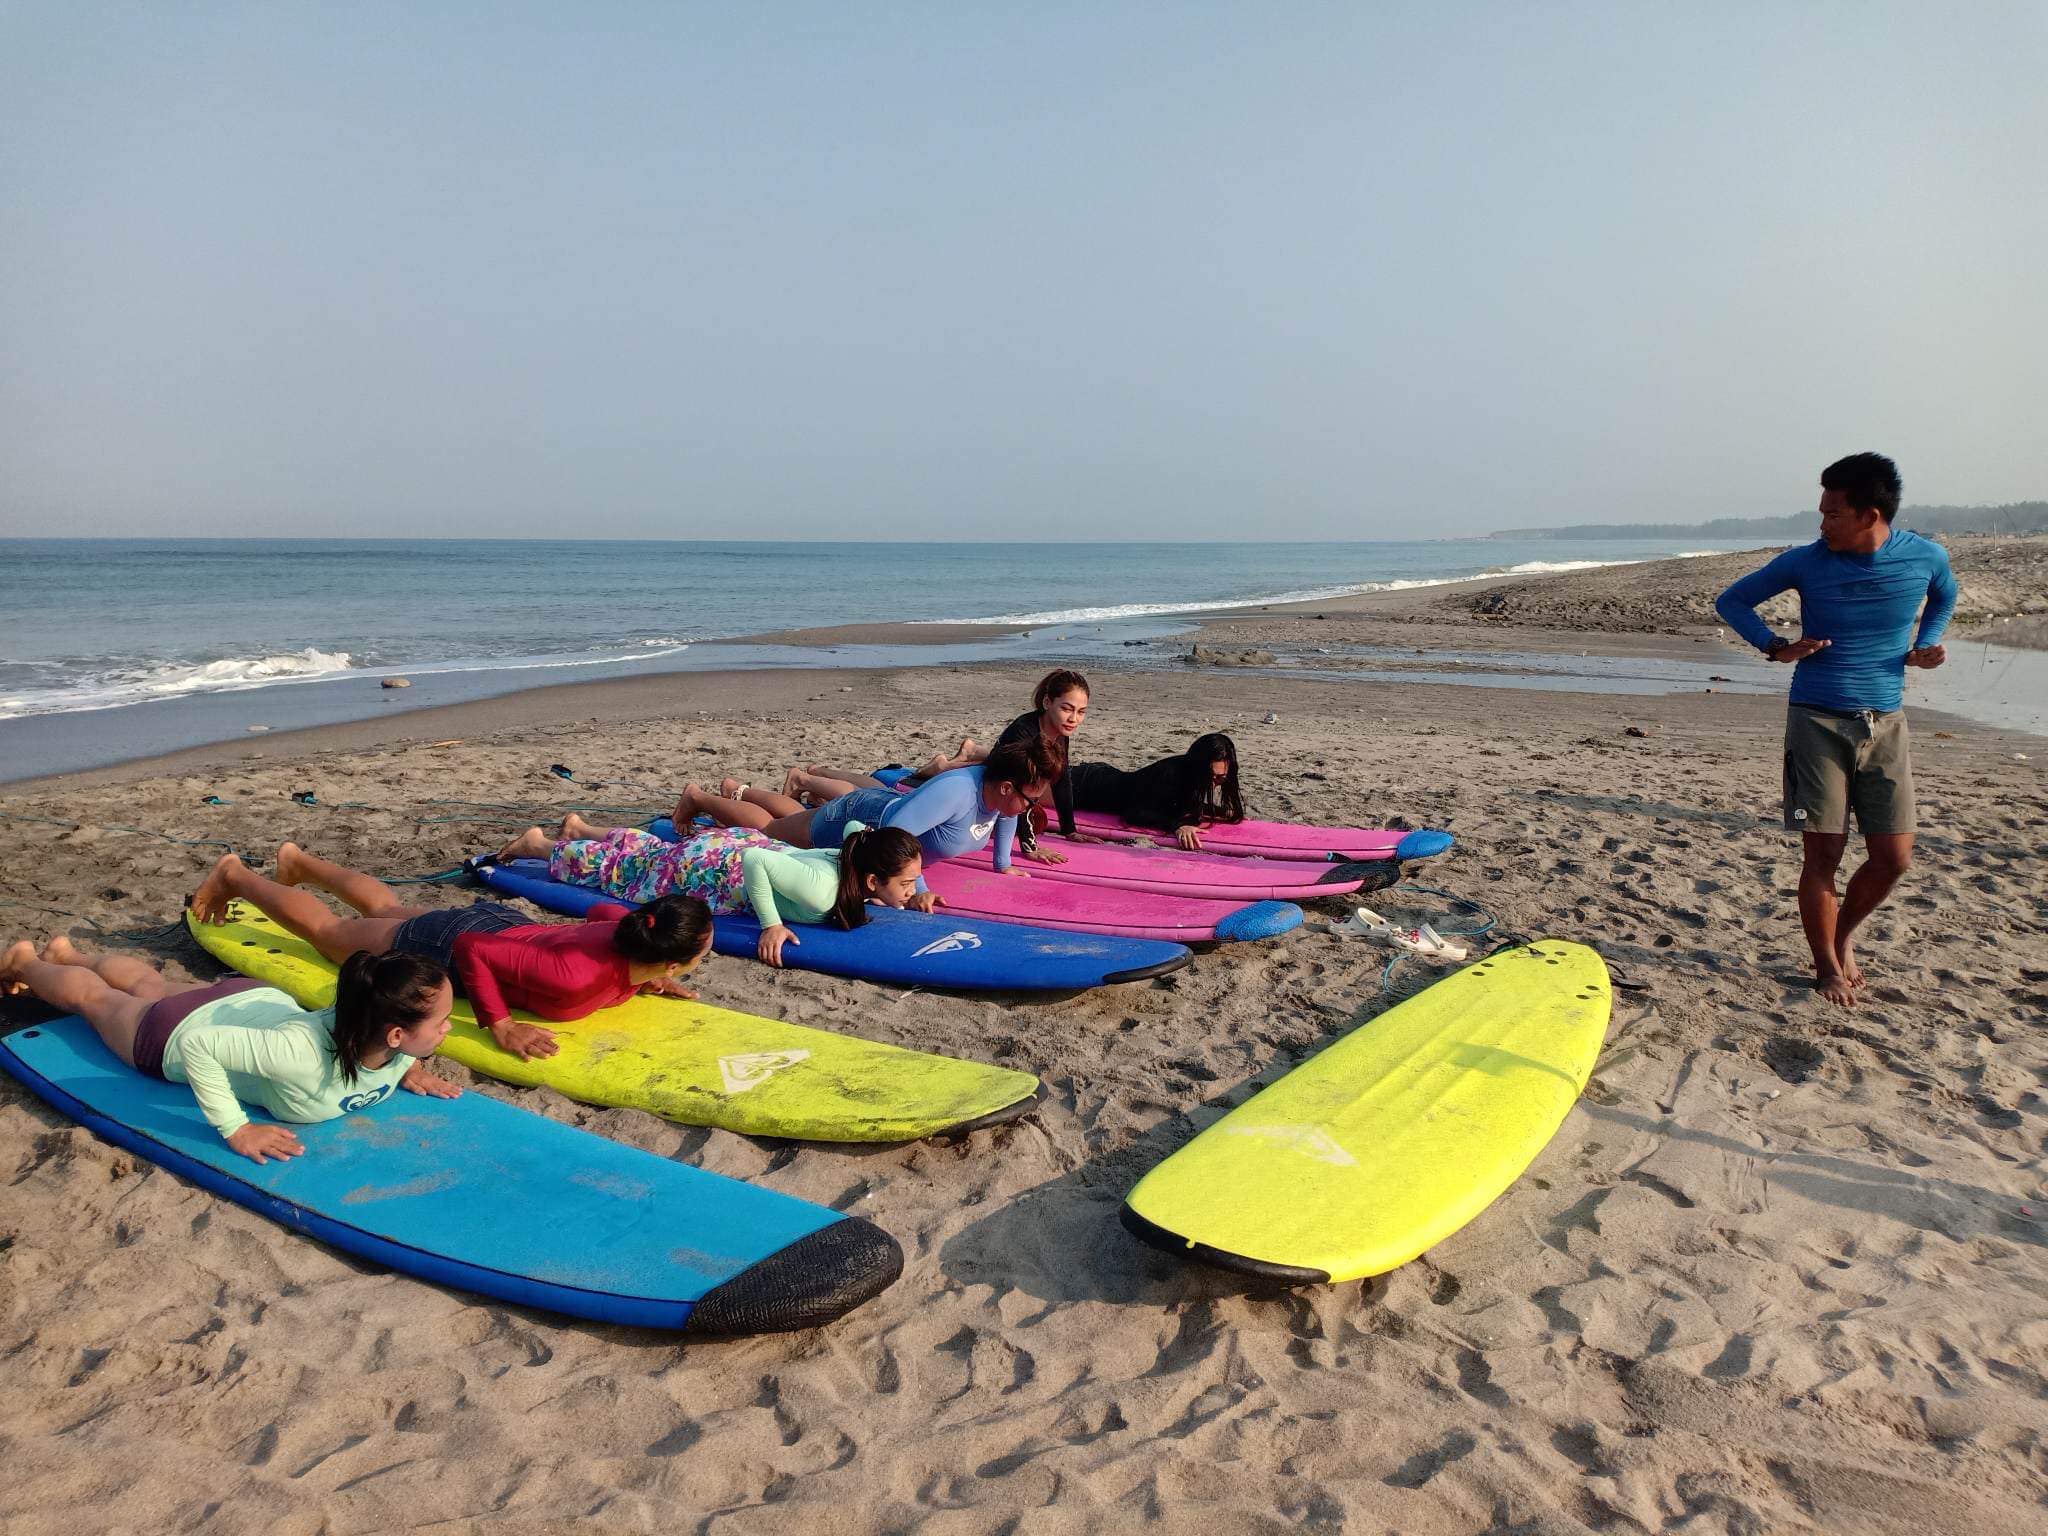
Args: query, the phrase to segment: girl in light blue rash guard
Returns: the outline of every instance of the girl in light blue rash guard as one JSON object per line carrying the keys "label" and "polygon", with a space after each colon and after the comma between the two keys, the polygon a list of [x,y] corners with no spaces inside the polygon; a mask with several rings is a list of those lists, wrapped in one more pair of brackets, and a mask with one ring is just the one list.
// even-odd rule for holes
{"label": "girl in light blue rash guard", "polygon": [[[810,810],[786,796],[744,786],[731,798],[686,786],[673,815],[679,830],[702,814],[725,825],[751,828],[798,847],[837,847],[848,821],[903,829],[918,838],[926,862],[962,855],[993,843],[997,871],[1023,878],[1025,872],[1009,868],[1017,817],[1026,813],[1046,794],[1058,769],[1041,743],[1029,740],[1000,747],[980,766],[943,774],[907,796],[891,790],[859,789]],[[917,905],[928,911],[936,902],[919,879]]]}

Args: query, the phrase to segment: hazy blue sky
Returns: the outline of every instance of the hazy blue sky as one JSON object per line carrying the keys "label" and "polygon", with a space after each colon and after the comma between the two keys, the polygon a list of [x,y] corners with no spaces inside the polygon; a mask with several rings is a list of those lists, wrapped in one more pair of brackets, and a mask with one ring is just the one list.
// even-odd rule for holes
{"label": "hazy blue sky", "polygon": [[1195,5],[98,5],[0,5],[0,532],[954,537],[1408,537],[1567,521],[1775,514],[1807,505],[1826,459],[1873,446],[1901,459],[1910,501],[1981,502],[2048,496],[2048,16],[2043,4]]}

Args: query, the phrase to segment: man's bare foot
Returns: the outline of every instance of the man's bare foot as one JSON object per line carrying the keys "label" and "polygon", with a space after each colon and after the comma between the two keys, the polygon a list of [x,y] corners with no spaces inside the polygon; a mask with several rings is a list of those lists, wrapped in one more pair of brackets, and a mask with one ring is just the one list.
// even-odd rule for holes
{"label": "man's bare foot", "polygon": [[1835,1006],[1846,1008],[1855,1008],[1856,1000],[1854,985],[1845,977],[1836,972],[1817,973],[1813,989],[1825,1001]]}
{"label": "man's bare foot", "polygon": [[27,991],[26,985],[20,978],[25,967],[38,958],[33,943],[24,939],[15,942],[0,953],[0,989],[11,995]]}
{"label": "man's bare foot", "polygon": [[280,845],[274,860],[274,877],[277,883],[288,886],[297,886],[306,880],[305,853],[296,843],[286,842]]}
{"label": "man's bare foot", "polygon": [[598,830],[577,813],[572,811],[565,814],[561,823],[560,836],[561,840],[588,840],[598,835]]}
{"label": "man's bare foot", "polygon": [[803,801],[802,780],[818,771],[815,768],[808,770],[793,766],[786,774],[781,793],[784,797]]}
{"label": "man's bare foot", "polygon": [[721,798],[740,802],[748,785],[734,776],[728,775],[721,779],[718,792]]}
{"label": "man's bare foot", "polygon": [[[237,854],[230,852],[220,857],[193,894],[189,906],[200,922],[219,925],[227,921],[229,899],[228,884],[232,875],[245,867]],[[283,863],[284,849],[280,849],[280,867]],[[290,844],[285,844],[286,850],[294,847]]]}
{"label": "man's bare foot", "polygon": [[530,828],[506,844],[496,856],[500,861],[519,858],[549,858],[552,852],[554,842],[543,829],[537,826]]}
{"label": "man's bare foot", "polygon": [[1859,988],[1865,983],[1865,974],[1855,959],[1853,945],[1848,934],[1837,938],[1836,953],[1838,971],[1852,988]]}
{"label": "man's bare foot", "polygon": [[43,948],[42,957],[48,963],[72,966],[85,966],[90,964],[66,936],[58,935],[47,941]]}

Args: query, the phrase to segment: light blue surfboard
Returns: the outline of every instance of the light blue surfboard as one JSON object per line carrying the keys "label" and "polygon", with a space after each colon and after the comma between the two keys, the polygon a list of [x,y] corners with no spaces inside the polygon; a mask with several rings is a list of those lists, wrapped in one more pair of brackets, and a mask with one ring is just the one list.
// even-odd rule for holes
{"label": "light blue surfboard", "polygon": [[0,1068],[104,1139],[301,1233],[415,1277],[511,1302],[595,1320],[710,1335],[806,1329],[834,1319],[889,1286],[901,1272],[902,1253],[894,1238],[864,1220],[646,1153],[470,1091],[448,1101],[405,1093],[328,1122],[295,1127],[306,1154],[260,1165],[232,1150],[204,1119],[188,1086],[146,1077],[113,1056],[84,1019],[66,1017],[0,1038]]}
{"label": "light blue surfboard", "polygon": [[[1192,952],[1180,943],[1050,930],[941,912],[934,914],[870,907],[868,923],[850,932],[828,924],[793,924],[801,943],[783,952],[789,967],[895,985],[964,990],[1076,990],[1156,976],[1188,964]],[[601,892],[552,880],[545,860],[475,861],[469,867],[479,880],[494,890],[531,901],[549,911],[580,917],[598,904],[616,900]],[[715,917],[714,949],[717,954],[753,958],[761,929],[751,913]]]}

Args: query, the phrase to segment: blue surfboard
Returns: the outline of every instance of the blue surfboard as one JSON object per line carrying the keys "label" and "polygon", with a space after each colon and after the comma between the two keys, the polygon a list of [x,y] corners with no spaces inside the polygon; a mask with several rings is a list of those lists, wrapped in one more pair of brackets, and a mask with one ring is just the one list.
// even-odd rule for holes
{"label": "blue surfboard", "polygon": [[[871,907],[866,925],[850,931],[823,924],[793,924],[801,943],[782,954],[786,966],[892,985],[965,990],[1076,990],[1156,976],[1188,964],[1192,952],[1180,943],[1056,931],[972,918]],[[473,861],[468,867],[488,887],[559,913],[580,917],[599,903],[616,900],[601,892],[552,880],[545,860]],[[760,932],[758,921],[748,912],[714,919],[715,953],[754,958]]]}
{"label": "blue surfboard", "polygon": [[86,1021],[74,1016],[21,1029],[0,1040],[0,1066],[51,1105],[110,1142],[284,1225],[402,1273],[510,1302],[600,1321],[712,1335],[804,1329],[830,1321],[888,1287],[901,1272],[902,1250],[888,1234],[860,1218],[664,1159],[469,1091],[449,1101],[405,1093],[331,1121],[295,1127],[306,1154],[260,1165],[230,1149],[203,1117],[189,1087],[146,1077],[112,1056]]}

